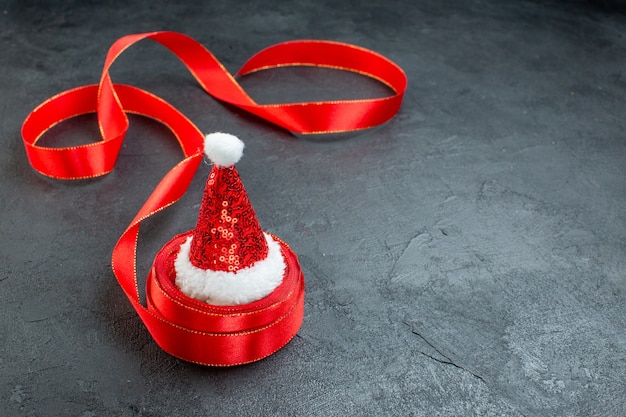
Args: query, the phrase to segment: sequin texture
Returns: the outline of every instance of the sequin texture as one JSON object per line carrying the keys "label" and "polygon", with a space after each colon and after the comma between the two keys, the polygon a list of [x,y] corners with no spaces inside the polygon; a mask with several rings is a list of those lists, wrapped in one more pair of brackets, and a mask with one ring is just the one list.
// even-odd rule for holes
{"label": "sequin texture", "polygon": [[198,221],[194,230],[189,258],[192,264],[198,268],[234,272],[252,266],[256,261],[267,258],[268,247],[260,225],[235,167],[220,167],[214,166],[208,178],[198,217]]}

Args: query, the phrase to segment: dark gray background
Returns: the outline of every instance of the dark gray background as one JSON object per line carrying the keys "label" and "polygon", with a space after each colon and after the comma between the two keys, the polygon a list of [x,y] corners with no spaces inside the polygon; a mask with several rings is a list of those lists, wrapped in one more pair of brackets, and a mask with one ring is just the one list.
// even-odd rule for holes
{"label": "dark gray background", "polygon": [[[91,1],[60,2],[0,0],[0,211],[0,414],[4,416],[195,416],[216,415],[615,416],[626,415],[626,134],[626,14],[618,2],[465,0],[243,2]],[[240,136],[248,145],[238,167],[263,227],[288,242],[300,257],[307,283],[305,320],[299,334],[287,347],[261,362],[231,369],[204,368],[173,359],[155,346],[109,270],[111,248],[159,179],[181,156],[170,133],[155,123],[134,117],[115,172],[101,179],[74,183],[47,179],[34,173],[26,161],[19,133],[22,120],[41,101],[62,90],[97,81],[108,46],[123,34],[164,29],[184,32],[201,41],[233,72],[253,53],[276,42],[304,38],[330,39],[358,44],[389,56],[406,70],[410,83],[400,115],[379,129],[348,137],[302,139],[219,103],[203,93],[171,53],[147,41],[124,54],[113,68],[114,81],[139,85],[171,101],[205,131],[226,131]],[[260,102],[367,97],[387,93],[380,86],[358,76],[313,69],[264,72],[241,81]],[[175,234],[193,227],[208,166],[204,165],[186,198],[142,228],[138,270],[142,281],[157,249]],[[51,145],[81,143],[98,138],[94,117],[84,117],[57,127],[44,140]]]}

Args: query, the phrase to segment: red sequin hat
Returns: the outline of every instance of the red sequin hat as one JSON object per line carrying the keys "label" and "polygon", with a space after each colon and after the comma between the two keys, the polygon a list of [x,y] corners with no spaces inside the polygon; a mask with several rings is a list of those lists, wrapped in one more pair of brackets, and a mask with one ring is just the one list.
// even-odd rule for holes
{"label": "red sequin hat", "polygon": [[205,152],[215,164],[208,178],[196,226],[193,233],[189,258],[192,264],[198,268],[234,272],[250,267],[256,262],[267,257],[268,246],[260,225],[234,164],[240,159],[243,149],[243,142],[231,135],[219,133],[206,136]]}
{"label": "red sequin hat", "polygon": [[278,241],[262,230],[234,164],[241,158],[244,146],[243,142],[233,135],[222,133],[214,133],[207,136],[205,142],[205,153],[214,164],[207,181],[196,226],[190,238],[181,246],[181,250],[176,260],[176,284],[182,292],[195,299],[218,305],[238,305],[254,301],[267,295],[280,284],[285,268],[285,264]]}

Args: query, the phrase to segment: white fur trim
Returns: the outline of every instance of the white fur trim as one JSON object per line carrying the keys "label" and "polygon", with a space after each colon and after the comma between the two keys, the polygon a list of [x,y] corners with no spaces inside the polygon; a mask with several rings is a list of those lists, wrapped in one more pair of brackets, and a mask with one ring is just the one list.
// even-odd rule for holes
{"label": "white fur trim", "polygon": [[259,300],[270,294],[281,283],[286,266],[279,243],[274,240],[269,234],[264,233],[268,246],[268,256],[249,267],[235,272],[204,270],[196,267],[190,262],[189,257],[191,242],[191,236],[181,245],[179,253],[175,261],[176,284],[183,293],[192,298],[214,305],[237,305],[244,304]]}
{"label": "white fur trim", "polygon": [[222,167],[228,167],[233,165],[239,161],[243,153],[244,144],[240,139],[233,135],[219,132],[214,132],[216,133],[207,134],[205,138],[204,147],[205,155],[216,165]]}

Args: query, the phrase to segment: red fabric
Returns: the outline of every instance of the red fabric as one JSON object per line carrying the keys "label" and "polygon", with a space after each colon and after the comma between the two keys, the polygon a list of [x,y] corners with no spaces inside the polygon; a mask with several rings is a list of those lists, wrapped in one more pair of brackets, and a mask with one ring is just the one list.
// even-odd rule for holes
{"label": "red fabric", "polygon": [[[103,175],[113,170],[128,124],[127,113],[143,115],[165,124],[175,134],[185,157],[165,175],[116,244],[112,256],[112,267],[117,280],[154,339],[165,351],[184,360],[207,365],[225,366],[251,362],[267,356],[284,346],[298,331],[303,316],[304,282],[295,254],[283,243],[282,248],[290,270],[277,290],[262,300],[244,306],[215,308],[183,296],[166,276],[154,272],[162,267],[157,261],[148,278],[148,309],[140,303],[135,272],[137,240],[141,221],[176,202],[186,191],[203,157],[203,135],[194,124],[168,103],[146,91],[131,86],[113,83],[108,70],[117,57],[136,42],[148,38],[165,46],[183,62],[205,91],[216,99],[235,106],[295,133],[314,134],[352,131],[374,127],[389,120],[399,110],[407,82],[405,74],[400,67],[377,53],[348,44],[323,41],[296,41],[279,44],[261,51],[245,63],[237,75],[278,67],[302,65],[328,67],[356,72],[381,81],[395,92],[389,97],[359,100],[260,105],[253,101],[212,54],[192,38],[176,32],[152,32],[122,37],[113,44],[108,52],[99,84],[84,86],[66,91],[47,100],[29,114],[22,127],[22,136],[28,159],[34,169],[44,175],[61,179],[80,179]],[[102,140],[86,145],[62,148],[38,147],[37,142],[46,131],[56,124],[72,117],[97,111]],[[157,257],[166,266],[173,249],[168,243]]]}
{"label": "red fabric", "polygon": [[[175,238],[163,247],[155,259],[148,281],[147,292],[148,310],[155,313],[169,322],[176,323],[184,323],[185,329],[177,328],[175,336],[171,331],[167,332],[165,340],[156,340],[164,349],[176,356],[183,357],[189,355],[189,349],[193,349],[195,362],[212,365],[236,365],[260,359],[273,353],[289,342],[295,335],[302,321],[304,309],[304,279],[296,257],[288,246],[281,241],[281,249],[286,262],[286,272],[280,285],[268,296],[260,300],[240,306],[216,306],[200,302],[186,296],[175,287],[175,273],[173,263],[181,245],[191,232],[175,237]],[[188,346],[187,341],[192,341],[193,346]]]}
{"label": "red fabric", "polygon": [[195,267],[205,270],[236,272],[241,269],[251,267],[255,262],[265,259],[268,253],[268,246],[261,227],[235,166],[221,167],[214,165],[208,178],[190,248],[190,261]]}

